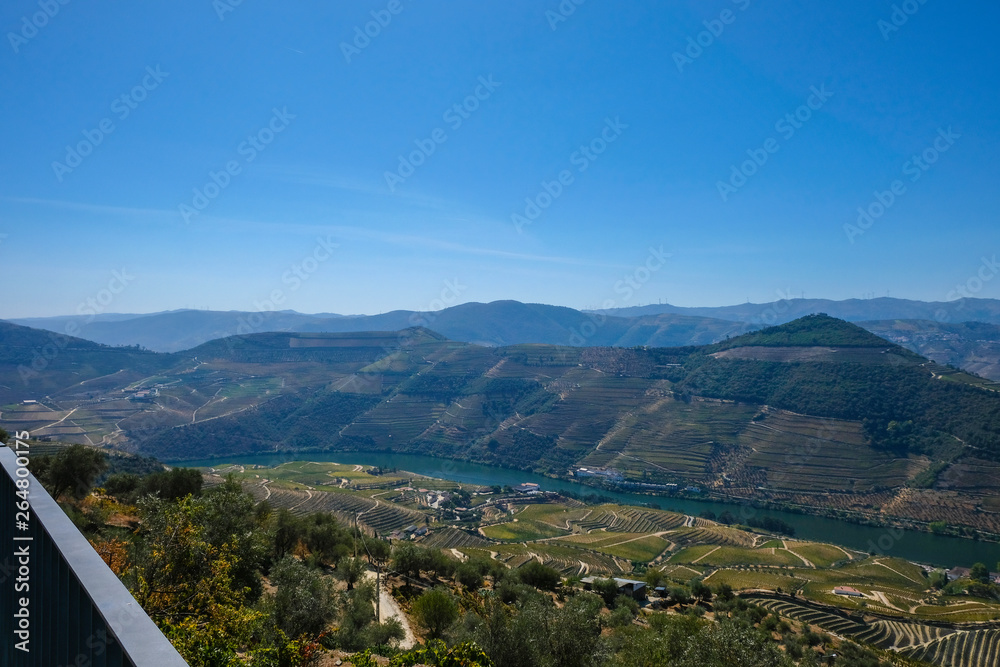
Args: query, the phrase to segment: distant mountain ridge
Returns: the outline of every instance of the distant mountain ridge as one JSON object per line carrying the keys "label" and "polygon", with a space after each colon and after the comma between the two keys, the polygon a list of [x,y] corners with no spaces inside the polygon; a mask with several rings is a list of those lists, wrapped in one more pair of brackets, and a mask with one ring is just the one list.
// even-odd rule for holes
{"label": "distant mountain ridge", "polygon": [[609,317],[586,313],[565,307],[507,301],[489,303],[466,303],[435,312],[397,311],[368,316],[310,315],[289,311],[258,312],[181,310],[141,316],[105,316],[88,322],[84,318],[64,317],[16,319],[11,323],[62,333],[68,324],[75,323],[78,336],[107,345],[138,345],[157,352],[177,352],[190,349],[209,341],[229,336],[268,332],[339,333],[370,331],[395,331],[420,325],[438,332],[452,340],[490,346],[531,343],[577,346],[673,346],[709,343],[747,330],[742,325],[724,320],[668,314],[635,318]]}
{"label": "distant mountain ridge", "polygon": [[293,311],[260,312],[181,310],[142,315],[128,314],[104,314],[91,318],[68,316],[9,320],[16,324],[63,333],[70,323],[76,336],[107,345],[136,345],[158,352],[178,352],[229,336],[268,332],[339,333],[370,331],[397,331],[418,325],[438,332],[451,340],[498,347],[527,343],[575,346],[666,347],[709,344],[763,327],[781,324],[818,312],[858,324],[887,339],[897,342],[938,362],[952,364],[1000,381],[1000,299],[964,299],[948,302],[925,302],[888,298],[866,300],[786,299],[764,304],[744,304],[722,307],[687,308],[663,304],[598,311],[580,311],[565,307],[507,301],[462,304],[434,312],[399,310],[377,315],[304,314]]}
{"label": "distant mountain ridge", "polygon": [[965,298],[944,302],[928,302],[885,297],[870,299],[851,299],[838,301],[826,299],[789,298],[767,303],[755,304],[751,303],[717,307],[684,307],[667,304],[654,304],[603,311],[609,316],[622,317],[648,316],[666,313],[706,317],[764,325],[782,324],[810,314],[821,312],[849,322],[881,320],[910,319],[928,320],[944,323],[970,322],[975,321],[1000,325],[1000,299]]}

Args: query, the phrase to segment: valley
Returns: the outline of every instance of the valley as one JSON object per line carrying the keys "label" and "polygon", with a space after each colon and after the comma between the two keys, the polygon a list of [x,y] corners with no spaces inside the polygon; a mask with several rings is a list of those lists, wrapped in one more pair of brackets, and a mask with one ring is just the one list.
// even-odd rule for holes
{"label": "valley", "polygon": [[[423,328],[390,333],[322,334],[256,334],[213,341],[183,353],[167,355],[72,341],[36,377],[19,376],[39,346],[10,344],[0,374],[1,421],[8,430],[29,430],[34,437],[119,448],[173,460],[289,452],[391,452],[470,461],[565,478],[582,477],[581,468],[609,472],[582,478],[599,488],[724,499],[866,523],[989,538],[1000,533],[1000,493],[992,481],[1000,477],[999,394],[980,379],[951,371],[840,320],[817,316],[701,348],[577,348],[542,344],[491,348],[451,341]],[[10,339],[45,341],[42,333],[5,324]]]}

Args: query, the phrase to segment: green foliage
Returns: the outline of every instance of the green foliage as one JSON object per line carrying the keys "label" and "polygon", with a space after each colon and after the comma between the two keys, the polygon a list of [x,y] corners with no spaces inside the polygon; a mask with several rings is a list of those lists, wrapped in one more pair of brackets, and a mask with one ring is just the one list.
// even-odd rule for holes
{"label": "green foliage", "polygon": [[411,542],[400,542],[392,549],[390,563],[391,568],[409,579],[418,580],[422,571],[430,572],[437,576],[451,576],[455,570],[455,563],[438,550],[424,548],[416,545]]}
{"label": "green foliage", "polygon": [[391,619],[384,623],[376,623],[374,606],[377,596],[374,581],[366,580],[350,591],[341,594],[338,606],[340,610],[336,620],[337,628],[332,632],[329,643],[344,650],[359,650],[370,646],[387,645],[403,638],[405,634],[401,625],[396,619]]}
{"label": "green foliage", "polygon": [[986,565],[980,562],[976,562],[972,567],[970,573],[970,578],[975,582],[985,584],[989,584],[990,582],[989,570]]}
{"label": "green foliage", "polygon": [[273,599],[273,618],[278,627],[290,637],[308,636],[316,637],[323,633],[334,617],[335,608],[333,603],[334,595],[332,587],[329,582],[322,577],[318,571],[307,567],[292,557],[286,557],[273,566],[269,577],[273,585],[278,587]]}
{"label": "green foliage", "polygon": [[189,495],[201,495],[203,478],[200,470],[192,468],[174,468],[168,471],[160,470],[144,475],[140,475],[130,472],[118,472],[107,477],[103,484],[105,492],[127,504],[134,504],[141,496],[152,495],[168,500],[176,500]]}
{"label": "green foliage", "polygon": [[561,577],[558,571],[541,563],[536,560],[532,560],[517,570],[517,574],[521,581],[540,590],[555,590],[561,581]]}
{"label": "green foliage", "polygon": [[[440,639],[428,643],[426,647],[401,653],[389,660],[389,667],[412,667],[419,664],[435,667],[493,667],[493,664],[485,652],[472,642],[464,642],[449,648]],[[351,657],[351,662],[357,667],[377,667],[381,664],[376,661],[371,651],[367,650]]]}
{"label": "green foliage", "polygon": [[707,602],[711,600],[713,596],[711,588],[700,579],[693,579],[689,585],[692,596],[696,599]]}
{"label": "green foliage", "polygon": [[469,560],[457,566],[455,572],[455,579],[468,589],[473,590],[480,588],[483,584],[485,576],[492,571],[491,563],[483,559],[469,559]]}
{"label": "green foliage", "polygon": [[725,622],[705,626],[695,635],[690,638],[686,649],[680,659],[676,663],[678,667],[731,667],[736,664],[742,667],[784,667],[791,664],[790,660],[782,653],[772,641],[759,631],[751,627],[731,622]]}
{"label": "green foliage", "polygon": [[111,475],[105,480],[103,486],[105,492],[123,502],[134,501],[138,496],[138,490],[142,479],[138,474],[124,472]]}
{"label": "green foliage", "polygon": [[331,514],[318,512],[307,517],[303,524],[304,541],[309,550],[321,563],[330,564],[346,557],[353,541],[352,537]]}
{"label": "green foliage", "polygon": [[361,559],[349,556],[339,559],[336,565],[335,575],[340,579],[346,583],[348,591],[353,590],[355,584],[362,579],[366,570],[364,563]]}
{"label": "green foliage", "polygon": [[52,497],[57,499],[64,494],[69,494],[72,498],[79,499],[89,494],[95,480],[108,466],[105,454],[96,448],[82,445],[70,445],[53,456],[47,456],[31,459],[29,464],[34,475],[46,488]]}
{"label": "green foliage", "polygon": [[692,600],[690,592],[687,588],[680,586],[672,586],[668,592],[668,597],[669,603],[673,605],[680,604],[690,604]]}
{"label": "green foliage", "polygon": [[287,508],[281,508],[273,517],[271,533],[272,551],[272,561],[278,562],[291,553],[299,542],[306,535],[306,528],[303,521],[294,515]]}
{"label": "green foliage", "polygon": [[595,579],[592,585],[593,592],[601,598],[609,609],[613,608],[615,599],[618,597],[618,583],[612,579]]}
{"label": "green foliage", "polygon": [[429,638],[434,639],[440,639],[448,628],[458,619],[459,615],[458,605],[453,596],[445,590],[439,589],[431,589],[423,593],[414,603],[412,609],[413,616],[418,625],[422,627]]}
{"label": "green foliage", "polygon": [[142,479],[139,489],[140,495],[157,495],[164,499],[175,500],[190,495],[199,495],[202,489],[203,481],[201,471],[194,468],[174,468],[170,470],[154,473],[147,476]]}

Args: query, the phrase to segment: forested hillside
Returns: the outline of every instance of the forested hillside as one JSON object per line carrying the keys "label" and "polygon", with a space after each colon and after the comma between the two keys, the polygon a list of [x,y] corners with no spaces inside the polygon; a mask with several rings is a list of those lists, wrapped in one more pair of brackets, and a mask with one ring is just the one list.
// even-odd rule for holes
{"label": "forested hillside", "polygon": [[[568,476],[579,466],[615,468],[629,484],[696,484],[721,494],[869,513],[887,511],[926,522],[928,502],[950,502],[955,522],[1000,534],[1000,494],[987,480],[1000,474],[1000,396],[989,383],[938,365],[851,324],[819,314],[703,347],[628,348],[525,345],[491,348],[450,341],[424,327],[384,333],[306,334],[274,333],[232,337],[208,343],[183,354],[169,355],[75,343],[57,355],[35,385],[21,383],[16,363],[6,365],[0,383],[10,391],[2,417],[7,430],[30,430],[34,436],[131,449],[170,460],[282,451],[394,451],[456,458]],[[47,333],[10,326],[11,353],[29,360],[36,347],[47,345]],[[14,405],[19,398],[34,398],[38,404]],[[813,452],[804,463],[796,458],[803,449]]]}

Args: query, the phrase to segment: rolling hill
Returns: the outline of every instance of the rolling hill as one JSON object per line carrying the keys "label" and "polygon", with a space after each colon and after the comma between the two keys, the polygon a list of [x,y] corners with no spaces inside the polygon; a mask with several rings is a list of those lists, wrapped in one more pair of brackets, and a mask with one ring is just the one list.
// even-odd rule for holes
{"label": "rolling hill", "polygon": [[[18,368],[50,341],[51,334],[8,324],[0,330],[0,385],[5,386],[1,423],[9,430],[30,430],[35,436],[121,447],[169,460],[294,450],[394,451],[452,457],[564,476],[579,467],[616,469],[632,485],[696,484],[714,493],[831,511],[848,511],[876,517],[883,512],[918,522],[942,519],[1000,534],[1000,495],[994,483],[1000,474],[1000,392],[977,378],[952,371],[851,324],[826,316],[812,316],[706,346],[663,348],[579,347],[540,344],[488,347],[453,341],[422,326],[393,332],[251,334],[220,339],[178,354],[159,354],[71,341],[32,382],[21,382]],[[16,405],[22,398],[37,398],[38,404]]]}
{"label": "rolling hill", "polygon": [[138,346],[158,352],[182,352],[212,340],[253,333],[275,332],[332,333],[374,331],[396,331],[414,326],[430,328],[452,340],[488,346],[503,346],[533,343],[578,346],[637,346],[664,347],[711,344],[761,327],[778,324],[821,311],[854,323],[940,363],[950,364],[993,380],[1000,380],[1000,302],[988,299],[965,299],[944,303],[929,303],[886,298],[842,301],[790,299],[767,304],[747,304],[717,308],[682,308],[664,304],[586,313],[563,307],[505,301],[463,304],[435,312],[395,311],[373,316],[309,315],[288,311],[258,313],[184,310],[144,315],[103,314],[88,321],[78,316],[11,320],[16,324],[63,333],[72,325],[74,335],[107,345]]}

